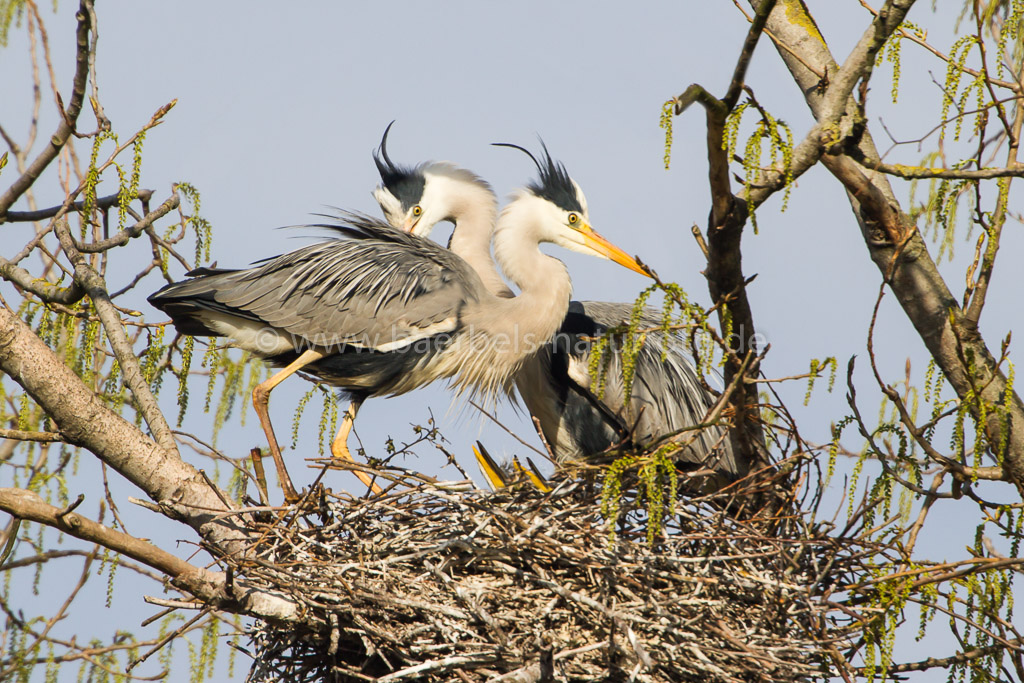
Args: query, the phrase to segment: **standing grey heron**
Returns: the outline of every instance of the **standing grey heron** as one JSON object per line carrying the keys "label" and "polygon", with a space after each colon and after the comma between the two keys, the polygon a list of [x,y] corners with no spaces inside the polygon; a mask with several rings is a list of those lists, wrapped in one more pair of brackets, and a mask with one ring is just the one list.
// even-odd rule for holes
{"label": "standing grey heron", "polygon": [[567,175],[542,171],[539,179],[520,192],[498,217],[494,231],[495,251],[505,270],[522,292],[515,299],[493,295],[467,261],[434,243],[362,214],[344,213],[333,222],[315,226],[333,230],[338,238],[312,244],[241,270],[203,268],[190,272],[190,279],[167,285],[149,297],[150,303],[169,315],[180,333],[225,338],[282,370],[255,388],[252,397],[288,502],[299,499],[286,470],[268,413],[269,392],[289,376],[299,371],[347,392],[351,400],[331,449],[335,459],[353,461],[346,442],[360,404],[369,396],[401,394],[440,378],[448,378],[459,393],[469,391],[490,397],[513,393],[513,379],[536,348],[555,335],[565,316],[571,293],[570,279],[564,263],[541,252],[538,245],[547,241],[577,252],[610,259],[639,273],[644,272],[634,259],[592,230],[585,212],[564,207],[550,198],[566,191]]}
{"label": "standing grey heron", "polygon": [[[633,304],[572,300],[555,338],[525,363],[514,379],[520,394],[558,461],[579,460],[605,451],[627,440],[641,444],[698,424],[715,399],[703,388],[680,335],[669,334],[666,357],[662,359],[663,332],[651,333],[637,355],[629,404],[625,400],[621,348],[612,348],[603,394],[599,400],[589,372],[593,339],[630,320]],[[498,202],[490,186],[477,175],[446,162],[429,162],[406,168],[392,162],[386,148],[389,126],[374,159],[383,182],[373,193],[392,226],[426,237],[438,222],[449,220],[455,225],[448,247],[473,267],[493,294],[500,297],[514,296],[499,274],[489,249]],[[677,460],[715,473],[699,489],[714,490],[737,478],[741,470],[724,429],[713,427],[704,429],[676,456]],[[561,194],[549,198],[566,210],[587,215],[586,199],[561,165],[551,159],[546,150],[540,162],[527,151],[520,149],[530,155],[542,175],[562,175]],[[640,319],[641,328],[661,328],[661,313],[647,307]],[[512,272],[504,270],[517,283]]]}

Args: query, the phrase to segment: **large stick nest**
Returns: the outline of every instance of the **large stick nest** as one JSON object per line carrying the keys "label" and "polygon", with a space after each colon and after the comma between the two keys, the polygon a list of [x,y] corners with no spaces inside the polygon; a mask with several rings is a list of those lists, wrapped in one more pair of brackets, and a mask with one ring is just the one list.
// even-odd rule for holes
{"label": "large stick nest", "polygon": [[823,649],[838,637],[824,635],[823,607],[817,599],[828,577],[841,570],[830,540],[792,515],[750,516],[744,521],[705,499],[680,502],[653,547],[648,545],[646,515],[638,506],[620,516],[614,541],[608,523],[600,514],[600,491],[582,482],[565,482],[548,495],[523,486],[492,493],[422,483],[376,498],[354,500],[322,495],[317,513],[267,524],[250,560],[236,562],[233,570],[257,586],[285,593],[308,609],[310,628],[261,623],[250,632],[256,659],[250,675],[251,681],[394,680],[532,681],[549,680],[732,681],[804,680],[822,675]]}

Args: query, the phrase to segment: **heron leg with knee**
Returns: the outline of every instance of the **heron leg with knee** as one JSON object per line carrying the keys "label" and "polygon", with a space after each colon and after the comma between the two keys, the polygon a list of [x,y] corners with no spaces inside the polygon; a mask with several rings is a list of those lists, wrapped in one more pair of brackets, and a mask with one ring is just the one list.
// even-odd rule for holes
{"label": "heron leg with knee", "polygon": [[283,490],[286,503],[296,503],[300,498],[293,485],[287,471],[269,416],[269,396],[271,391],[285,379],[307,365],[323,358],[326,354],[313,350],[306,350],[294,361],[267,380],[258,385],[253,391],[253,402],[255,410],[268,441],[269,446],[277,471],[279,482]]}
{"label": "heron leg with knee", "polygon": [[[347,440],[352,430],[355,418],[366,396],[353,396],[351,401],[342,418],[341,425],[337,434],[331,445],[331,451],[334,459],[353,464],[356,463],[347,446]],[[378,494],[382,492],[382,488],[375,483],[370,475],[358,469],[352,471],[373,493]]]}

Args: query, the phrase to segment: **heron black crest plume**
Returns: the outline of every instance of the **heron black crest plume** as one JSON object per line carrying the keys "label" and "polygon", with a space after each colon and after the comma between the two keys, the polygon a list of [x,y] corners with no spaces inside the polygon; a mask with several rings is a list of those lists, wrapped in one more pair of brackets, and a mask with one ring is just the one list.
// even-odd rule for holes
{"label": "heron black crest plume", "polygon": [[424,190],[425,180],[422,173],[417,173],[415,168],[404,168],[393,163],[388,154],[386,147],[388,135],[395,122],[394,119],[386,128],[377,151],[373,152],[373,158],[380,175],[384,187],[400,201],[404,209],[407,210],[419,202]]}
{"label": "heron black crest plume", "polygon": [[536,158],[530,151],[521,146],[510,143],[492,143],[493,146],[507,147],[519,150],[528,155],[538,169],[539,181],[527,184],[527,189],[537,196],[548,200],[567,211],[584,212],[584,207],[580,200],[578,187],[569,175],[563,164],[552,158],[542,139],[541,144],[543,151],[543,163]]}

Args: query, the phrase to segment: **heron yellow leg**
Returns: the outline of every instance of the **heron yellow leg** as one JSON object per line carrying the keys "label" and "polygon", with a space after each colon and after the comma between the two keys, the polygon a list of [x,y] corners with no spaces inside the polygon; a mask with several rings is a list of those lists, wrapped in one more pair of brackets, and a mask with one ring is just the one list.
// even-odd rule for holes
{"label": "heron yellow leg", "polygon": [[[353,427],[355,418],[364,398],[353,398],[343,416],[341,425],[337,434],[331,445],[331,452],[335,460],[339,460],[354,464],[356,463],[347,446],[347,440]],[[375,495],[382,492],[381,487],[377,485],[369,475],[357,469],[352,471]]]}
{"label": "heron yellow leg", "polygon": [[324,353],[312,350],[306,350],[294,361],[267,380],[256,386],[253,392],[253,402],[256,413],[267,438],[273,460],[277,471],[279,482],[282,488],[286,503],[296,503],[300,498],[294,487],[288,474],[285,465],[269,416],[269,394],[280,383],[303,367],[324,357]]}

